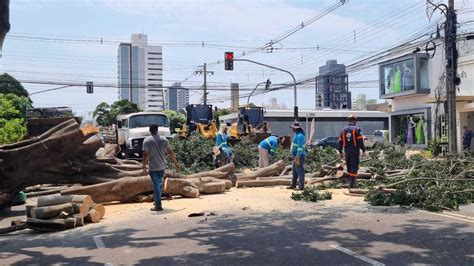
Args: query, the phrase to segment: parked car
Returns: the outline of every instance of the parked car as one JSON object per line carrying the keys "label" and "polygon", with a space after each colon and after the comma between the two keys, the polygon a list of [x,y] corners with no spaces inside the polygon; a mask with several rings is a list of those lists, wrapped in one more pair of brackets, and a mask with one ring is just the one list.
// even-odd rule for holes
{"label": "parked car", "polygon": [[323,148],[328,147],[332,147],[336,149],[338,148],[339,140],[339,138],[337,137],[326,137],[313,142],[311,146],[314,148],[315,147],[321,147]]}

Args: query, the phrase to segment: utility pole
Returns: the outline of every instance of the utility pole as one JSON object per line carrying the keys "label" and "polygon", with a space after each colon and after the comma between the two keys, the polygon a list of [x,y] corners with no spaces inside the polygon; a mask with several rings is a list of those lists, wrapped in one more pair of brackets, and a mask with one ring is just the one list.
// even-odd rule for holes
{"label": "utility pole", "polygon": [[194,72],[197,74],[202,75],[204,76],[204,80],[203,91],[204,89],[203,102],[205,104],[207,104],[207,75],[213,75],[214,73],[214,71],[207,71],[207,65],[205,62],[202,67],[203,68]]}
{"label": "utility pole", "polygon": [[448,127],[449,151],[453,153],[457,153],[457,132],[456,97],[456,84],[457,74],[458,56],[456,47],[457,29],[457,16],[454,9],[454,0],[448,0],[448,7],[446,12],[445,35],[446,72],[446,80],[447,102]]}

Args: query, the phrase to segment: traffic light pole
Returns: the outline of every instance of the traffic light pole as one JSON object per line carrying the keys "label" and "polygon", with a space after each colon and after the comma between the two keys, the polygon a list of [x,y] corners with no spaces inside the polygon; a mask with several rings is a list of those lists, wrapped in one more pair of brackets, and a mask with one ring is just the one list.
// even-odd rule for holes
{"label": "traffic light pole", "polygon": [[255,64],[266,67],[284,72],[290,75],[292,78],[294,82],[294,120],[297,121],[298,119],[298,115],[297,96],[297,91],[296,80],[293,74],[290,72],[286,70],[276,67],[265,64],[251,60],[245,59],[233,59],[233,61],[238,61],[247,62]]}
{"label": "traffic light pole", "polygon": [[267,83],[265,82],[260,82],[262,83],[258,83],[254,89],[252,91],[248,97],[247,104],[248,106],[249,104],[249,102],[250,98],[258,87],[261,85]]}

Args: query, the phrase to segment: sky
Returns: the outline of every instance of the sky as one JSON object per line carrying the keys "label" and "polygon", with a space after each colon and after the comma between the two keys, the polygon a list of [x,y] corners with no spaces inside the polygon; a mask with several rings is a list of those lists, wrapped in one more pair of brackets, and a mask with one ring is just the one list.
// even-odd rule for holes
{"label": "sky", "polygon": [[[222,63],[225,51],[234,51],[238,57],[246,50],[245,58],[276,66],[291,71],[299,81],[317,76],[319,66],[324,65],[327,60],[334,59],[341,63],[350,64],[401,43],[412,35],[436,30],[436,22],[442,17],[437,12],[429,19],[426,2],[421,0],[346,0],[344,4],[321,18],[317,19],[282,41],[273,45],[273,50],[259,50],[253,53],[248,52],[277,38],[307,20],[316,16],[341,0],[172,0],[12,0],[10,14],[11,29],[5,41],[0,62],[0,73],[7,72],[21,81],[47,81],[85,84],[31,96],[35,107],[58,106],[70,106],[78,115],[89,117],[95,106],[104,101],[110,103],[118,99],[118,89],[113,87],[95,88],[94,94],[86,94],[85,82],[92,81],[96,84],[117,85],[117,51],[119,42],[129,42],[132,33],[143,33],[148,35],[150,45],[163,45],[164,87],[178,81],[191,90],[191,103],[200,103],[203,91],[198,90],[204,77],[193,74],[199,65],[207,63],[214,75],[208,77],[209,87],[209,102],[219,107],[229,107],[230,83],[238,82],[244,95],[259,83],[270,79],[273,85],[291,82],[290,75],[244,62],[234,62],[234,71],[225,71]],[[368,99],[378,99],[378,69],[374,67],[349,74],[349,81],[371,81],[365,84],[349,86],[354,98],[361,93],[366,94]],[[467,22],[462,30],[474,30],[474,0],[456,0],[455,5],[461,22]],[[291,88],[254,96],[249,100],[257,104],[267,103],[269,98],[275,97],[290,108],[294,105],[293,92]],[[314,109],[315,84],[298,85],[298,105],[300,109]],[[31,93],[57,86],[24,83],[25,88]],[[241,99],[244,104],[248,99]]]}

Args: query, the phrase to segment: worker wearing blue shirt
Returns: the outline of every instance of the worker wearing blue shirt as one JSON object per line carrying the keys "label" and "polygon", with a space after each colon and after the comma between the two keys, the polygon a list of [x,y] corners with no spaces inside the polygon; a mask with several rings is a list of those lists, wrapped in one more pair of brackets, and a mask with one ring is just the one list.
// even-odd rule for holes
{"label": "worker wearing blue shirt", "polygon": [[298,181],[299,183],[299,190],[303,190],[305,182],[304,163],[306,154],[305,149],[305,135],[303,130],[299,122],[294,122],[291,128],[293,129],[294,135],[291,148],[292,168],[292,172],[293,178],[290,187],[287,189],[295,189]]}
{"label": "worker wearing blue shirt", "polygon": [[285,138],[283,137],[271,136],[261,141],[258,146],[259,156],[259,166],[260,168],[264,167],[269,166],[270,156],[274,156],[275,154],[276,149],[279,143],[283,143],[283,142]]}

